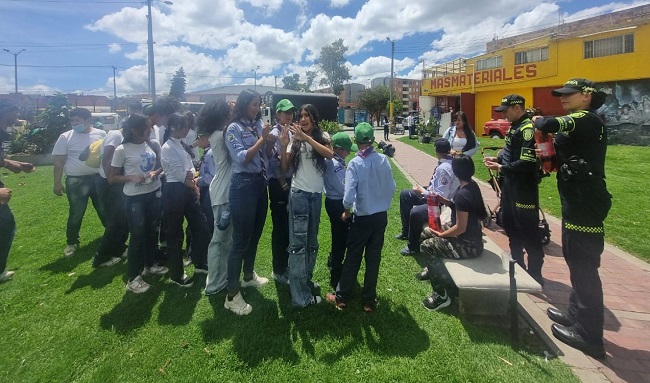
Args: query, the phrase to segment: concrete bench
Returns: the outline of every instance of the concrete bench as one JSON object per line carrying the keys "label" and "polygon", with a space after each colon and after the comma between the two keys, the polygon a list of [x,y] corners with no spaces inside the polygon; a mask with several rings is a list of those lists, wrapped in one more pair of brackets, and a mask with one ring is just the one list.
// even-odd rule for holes
{"label": "concrete bench", "polygon": [[[501,257],[502,250],[491,240],[484,236],[484,251],[478,258],[461,260],[451,259],[443,259],[444,264],[459,290],[459,311],[464,314],[477,315],[504,316],[508,315],[510,282],[508,271],[504,269]],[[517,291],[527,293],[537,293],[542,291],[541,285],[532,278],[519,265],[515,264],[515,275]]]}

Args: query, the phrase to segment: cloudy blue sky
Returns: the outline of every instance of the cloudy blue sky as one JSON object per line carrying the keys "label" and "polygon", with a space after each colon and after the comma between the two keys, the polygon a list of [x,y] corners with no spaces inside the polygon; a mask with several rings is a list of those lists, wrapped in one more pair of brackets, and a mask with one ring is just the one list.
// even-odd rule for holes
{"label": "cloudy blue sky", "polygon": [[[155,43],[156,82],[158,93],[169,91],[170,76],[182,65],[186,73],[188,91],[232,84],[253,84],[256,67],[258,84],[282,86],[281,77],[297,72],[303,80],[306,71],[311,70],[321,48],[342,37],[348,49],[348,64],[353,81],[368,85],[372,78],[390,75],[390,44],[385,38],[395,41],[395,72],[400,77],[421,78],[422,61],[427,66],[459,57],[471,57],[484,52],[486,42],[495,37],[500,38],[646,3],[650,1],[557,0],[545,2],[537,0],[373,0],[365,1],[343,0],[174,0],[171,6],[155,0],[152,17]],[[27,49],[18,55],[18,87],[22,93],[52,93],[56,91],[92,94],[113,94],[113,67],[117,68],[117,95],[147,93],[147,36],[146,1],[113,0],[0,0],[0,48],[16,52]],[[0,50],[0,93],[14,92],[14,55]]]}

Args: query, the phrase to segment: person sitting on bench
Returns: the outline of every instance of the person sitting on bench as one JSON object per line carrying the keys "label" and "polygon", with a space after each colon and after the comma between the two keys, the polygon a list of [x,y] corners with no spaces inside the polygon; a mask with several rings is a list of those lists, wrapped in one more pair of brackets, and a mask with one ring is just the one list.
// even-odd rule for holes
{"label": "person sitting on bench", "polygon": [[424,224],[428,222],[428,208],[426,202],[426,198],[430,192],[447,199],[452,199],[460,185],[458,178],[454,176],[451,165],[452,157],[449,155],[451,148],[448,140],[440,138],[435,143],[436,155],[438,159],[438,165],[435,169],[429,185],[426,190],[419,185],[414,185],[412,189],[404,190],[400,192],[400,212],[402,228],[400,233],[394,238],[404,240],[408,239],[408,244],[399,252],[406,256],[415,254],[419,252],[420,236]]}
{"label": "person sitting on bench", "polygon": [[428,274],[433,290],[431,295],[423,300],[423,306],[430,311],[435,311],[451,305],[451,295],[457,295],[457,289],[443,263],[442,258],[464,259],[478,257],[484,250],[482,236],[481,223],[487,216],[484,202],[479,187],[476,182],[472,180],[475,170],[474,164],[471,158],[463,153],[453,158],[451,165],[455,175],[460,181],[460,188],[453,199],[454,202],[438,197],[445,204],[452,208],[452,225],[449,229],[439,232],[425,228],[422,234],[423,241],[421,245],[421,252],[428,256],[428,266],[424,273]]}

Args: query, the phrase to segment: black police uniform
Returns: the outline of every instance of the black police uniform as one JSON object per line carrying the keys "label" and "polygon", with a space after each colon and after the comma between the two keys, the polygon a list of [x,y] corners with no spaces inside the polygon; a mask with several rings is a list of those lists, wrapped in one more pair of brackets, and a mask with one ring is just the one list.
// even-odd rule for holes
{"label": "black police uniform", "polygon": [[607,147],[607,133],[603,121],[592,111],[581,110],[562,117],[550,118],[541,118],[535,121],[535,127],[545,133],[556,133],[555,144],[559,167],[557,181],[562,208],[562,250],[570,272],[570,278],[573,289],[571,294],[568,315],[576,321],[575,329],[589,344],[602,345],[604,314],[602,286],[598,271],[601,255],[604,248],[604,230],[603,223],[611,206],[611,196],[605,186],[605,158]]}
{"label": "black police uniform", "polygon": [[[519,120],[512,122],[511,127],[505,139],[506,143],[503,154],[499,160],[504,178],[503,183],[501,203],[501,209],[503,216],[503,226],[509,238],[509,244],[512,257],[522,268],[526,269],[533,278],[542,284],[542,269],[544,254],[538,228],[539,224],[539,197],[537,177],[537,159],[535,153],[534,129],[529,116],[525,114]],[[528,268],[524,262],[523,251],[524,247],[528,255]]]}

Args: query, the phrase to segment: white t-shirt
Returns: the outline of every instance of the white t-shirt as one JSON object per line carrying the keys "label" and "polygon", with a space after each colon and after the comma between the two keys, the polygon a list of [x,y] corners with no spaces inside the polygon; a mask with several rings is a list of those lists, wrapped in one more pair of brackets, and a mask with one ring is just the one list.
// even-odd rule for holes
{"label": "white t-shirt", "polygon": [[[298,168],[294,175],[293,175],[291,187],[312,193],[322,193],[324,186],[324,175],[316,167],[312,159],[314,155],[314,150],[312,146],[306,142],[300,142],[300,159]],[[294,143],[293,138],[287,148],[287,152],[291,152],[291,148]],[[323,131],[323,136],[329,141],[329,135]]]}
{"label": "white t-shirt", "polygon": [[154,126],[150,135],[150,139],[154,139],[161,143],[163,142],[164,135],[166,130],[166,126],[162,125],[161,126],[155,125]]}
{"label": "white t-shirt", "polygon": [[161,162],[163,170],[166,176],[167,182],[177,182],[184,183],[188,171],[194,171],[194,169],[190,155],[185,150],[181,143],[181,139],[170,137],[162,147],[161,154]]}
{"label": "white t-shirt", "polygon": [[[106,146],[113,146],[111,147],[116,148],[121,144],[123,140],[123,136],[121,130],[112,130],[107,134],[102,143],[101,150],[101,157],[102,159],[104,154]],[[99,173],[103,178],[107,178],[107,175],[105,174],[103,166],[100,165],[99,169]]]}
{"label": "white t-shirt", "polygon": [[[141,144],[125,143],[118,146],[115,151],[111,164],[112,167],[120,168],[124,168],[124,175],[148,175],[149,172],[155,169],[156,163],[156,152],[146,141]],[[149,193],[161,187],[160,179],[157,177],[149,183],[137,184],[134,182],[125,182],[123,190],[125,195],[132,196]],[[157,145],[157,141],[152,141],[151,145]]]}
{"label": "white t-shirt", "polygon": [[87,165],[84,161],[80,159],[80,155],[93,143],[98,140],[102,139],[106,136],[106,132],[92,127],[89,133],[80,133],[70,130],[65,132],[60,135],[52,151],[52,155],[66,155],[64,169],[66,176],[81,176],[97,174],[99,169]]}
{"label": "white t-shirt", "polygon": [[228,202],[229,198],[229,191],[232,172],[232,167],[229,158],[229,153],[224,144],[224,132],[217,130],[210,135],[209,140],[215,166],[215,173],[209,187],[210,197],[212,206],[222,205]]}

